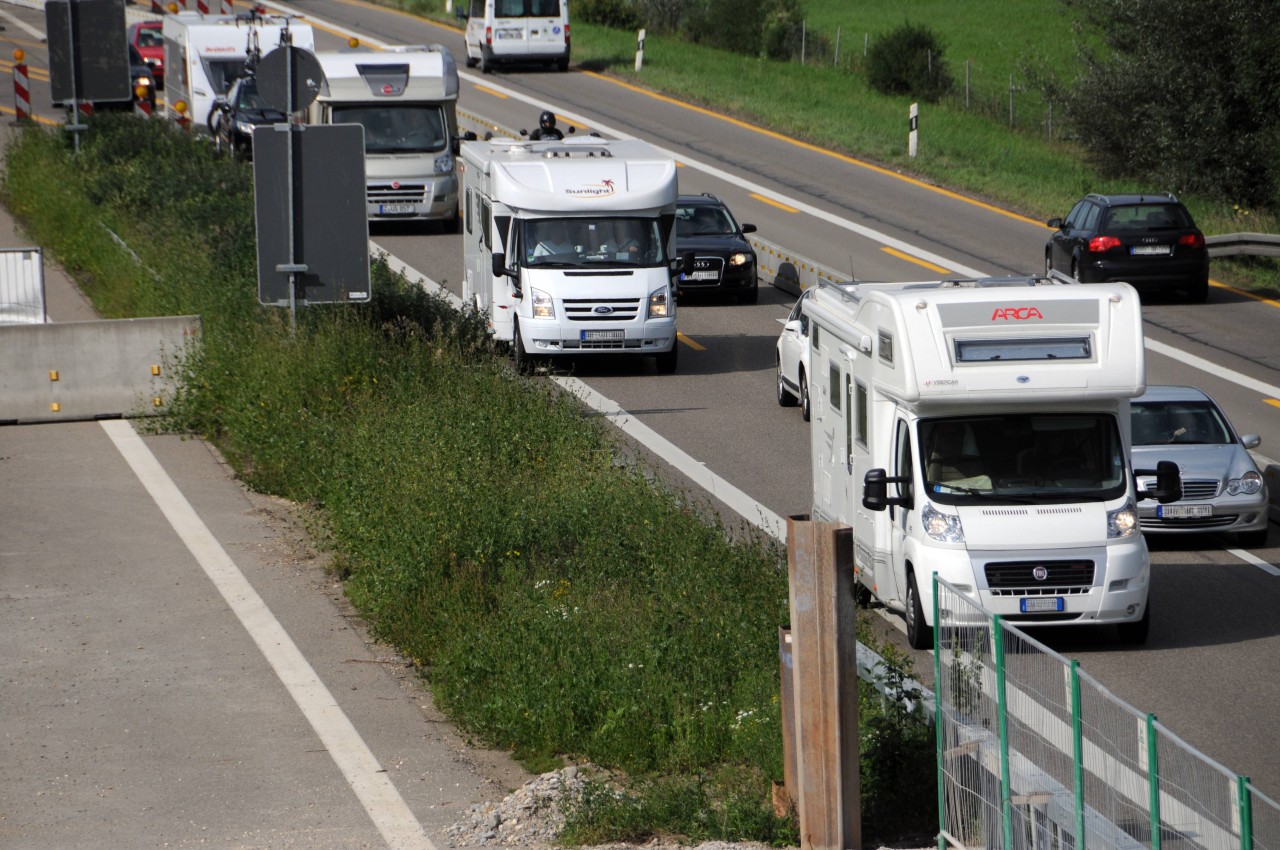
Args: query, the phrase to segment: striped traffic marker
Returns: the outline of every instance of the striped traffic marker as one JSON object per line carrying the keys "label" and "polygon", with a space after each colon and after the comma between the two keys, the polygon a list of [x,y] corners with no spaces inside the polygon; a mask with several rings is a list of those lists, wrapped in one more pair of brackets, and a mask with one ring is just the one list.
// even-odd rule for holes
{"label": "striped traffic marker", "polygon": [[15,49],[12,54],[15,62],[14,69],[14,85],[16,122],[21,123],[31,119],[31,112],[29,82],[27,66],[24,61],[26,53],[21,49]]}

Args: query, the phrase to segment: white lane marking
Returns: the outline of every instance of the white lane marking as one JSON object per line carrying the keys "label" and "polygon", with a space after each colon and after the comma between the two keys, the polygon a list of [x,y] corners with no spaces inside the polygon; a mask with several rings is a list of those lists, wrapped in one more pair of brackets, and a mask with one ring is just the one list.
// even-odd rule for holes
{"label": "white lane marking", "polygon": [[1148,338],[1145,343],[1146,348],[1195,368],[1272,398],[1280,398],[1280,388],[1213,363],[1207,360],[1180,350],[1172,346]]}
{"label": "white lane marking", "polygon": [[1244,561],[1274,576],[1280,576],[1280,569],[1245,550],[1233,548],[1227,548],[1226,551]]}
{"label": "white lane marking", "polygon": [[389,847],[399,850],[436,850],[389,777],[294,642],[203,522],[127,420],[102,420],[102,427],[197,561],[239,619],[322,742]]}
{"label": "white lane marking", "polygon": [[[14,25],[22,29],[34,38],[38,39],[42,42],[46,41],[46,36],[43,31],[21,20],[8,11],[0,9],[0,16]],[[26,8],[44,8],[42,7],[28,6]]]}

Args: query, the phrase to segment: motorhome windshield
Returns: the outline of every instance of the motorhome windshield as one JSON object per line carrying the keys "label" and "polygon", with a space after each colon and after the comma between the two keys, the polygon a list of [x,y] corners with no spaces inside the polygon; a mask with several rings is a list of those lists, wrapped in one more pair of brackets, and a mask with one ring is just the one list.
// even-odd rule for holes
{"label": "motorhome windshield", "polygon": [[928,498],[941,504],[967,504],[1001,502],[1101,501],[1118,497],[1126,488],[1126,459],[1115,416],[1107,413],[1016,413],[921,420],[919,427],[920,456]]}
{"label": "motorhome windshield", "polygon": [[449,139],[443,107],[436,104],[378,104],[342,105],[334,104],[332,111],[332,124],[361,124],[365,130],[366,153],[436,153],[446,150]]}
{"label": "motorhome windshield", "polygon": [[566,218],[527,219],[522,221],[519,235],[524,265],[529,268],[650,267],[664,265],[668,260],[657,219],[636,217]]}

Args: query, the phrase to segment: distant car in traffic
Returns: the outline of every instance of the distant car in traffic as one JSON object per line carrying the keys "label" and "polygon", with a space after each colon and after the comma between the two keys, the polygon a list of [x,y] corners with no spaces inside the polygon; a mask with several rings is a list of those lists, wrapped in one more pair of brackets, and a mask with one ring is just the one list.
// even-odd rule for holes
{"label": "distant car in traffic", "polygon": [[162,22],[158,20],[149,20],[131,24],[128,29],[128,43],[136,49],[145,64],[149,66],[158,89],[163,90],[164,72],[164,55]]}
{"label": "distant car in traffic", "polygon": [[785,407],[800,405],[803,421],[809,421],[811,414],[809,384],[810,343],[809,338],[809,319],[803,312],[803,304],[814,290],[806,289],[796,301],[789,315],[783,322],[783,328],[776,345],[777,382],[776,387],[778,404]]}
{"label": "distant car in traffic", "polygon": [[1127,282],[1141,291],[1157,292],[1182,291],[1189,302],[1204,302],[1208,295],[1209,257],[1204,238],[1186,207],[1172,194],[1149,194],[1107,195],[1092,193],[1077,202],[1065,218],[1052,218],[1046,223],[1057,230],[1045,244],[1045,272],[1058,271],[1084,283]]}
{"label": "distant car in traffic", "polygon": [[225,99],[218,102],[210,116],[210,129],[217,146],[245,159],[252,159],[252,136],[255,127],[287,122],[287,117],[283,111],[271,107],[259,92],[256,78],[252,73],[237,78],[229,90]]}
{"label": "distant car in traffic", "polygon": [[[1204,391],[1186,386],[1149,386],[1144,394],[1131,402],[1132,446],[1132,465],[1135,471],[1154,469],[1158,461],[1167,460],[1178,463],[1182,479],[1183,498],[1165,505],[1147,499],[1138,503],[1139,523],[1144,534],[1152,535],[1225,532],[1234,535],[1244,548],[1262,547],[1268,536],[1268,491],[1265,480],[1248,450],[1257,447],[1262,439],[1256,434],[1238,435],[1223,411]],[[1150,477],[1139,474],[1139,491]]]}
{"label": "distant car in traffic", "polygon": [[719,292],[734,296],[742,303],[755,304],[758,298],[757,255],[746,234],[757,231],[754,224],[739,224],[725,204],[715,195],[704,193],[697,195],[680,195],[677,200],[676,227],[676,252],[679,257],[690,251],[693,255],[693,269],[682,273],[679,282],[680,293]]}

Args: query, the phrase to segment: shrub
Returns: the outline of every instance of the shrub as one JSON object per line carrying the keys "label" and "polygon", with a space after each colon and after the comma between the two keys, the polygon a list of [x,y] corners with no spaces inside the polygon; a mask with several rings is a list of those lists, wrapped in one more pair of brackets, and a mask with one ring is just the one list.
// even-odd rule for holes
{"label": "shrub", "polygon": [[875,91],[888,95],[907,95],[934,103],[951,89],[951,79],[943,61],[943,47],[938,36],[926,26],[909,24],[903,25],[872,45],[867,55],[867,70],[868,82]]}

